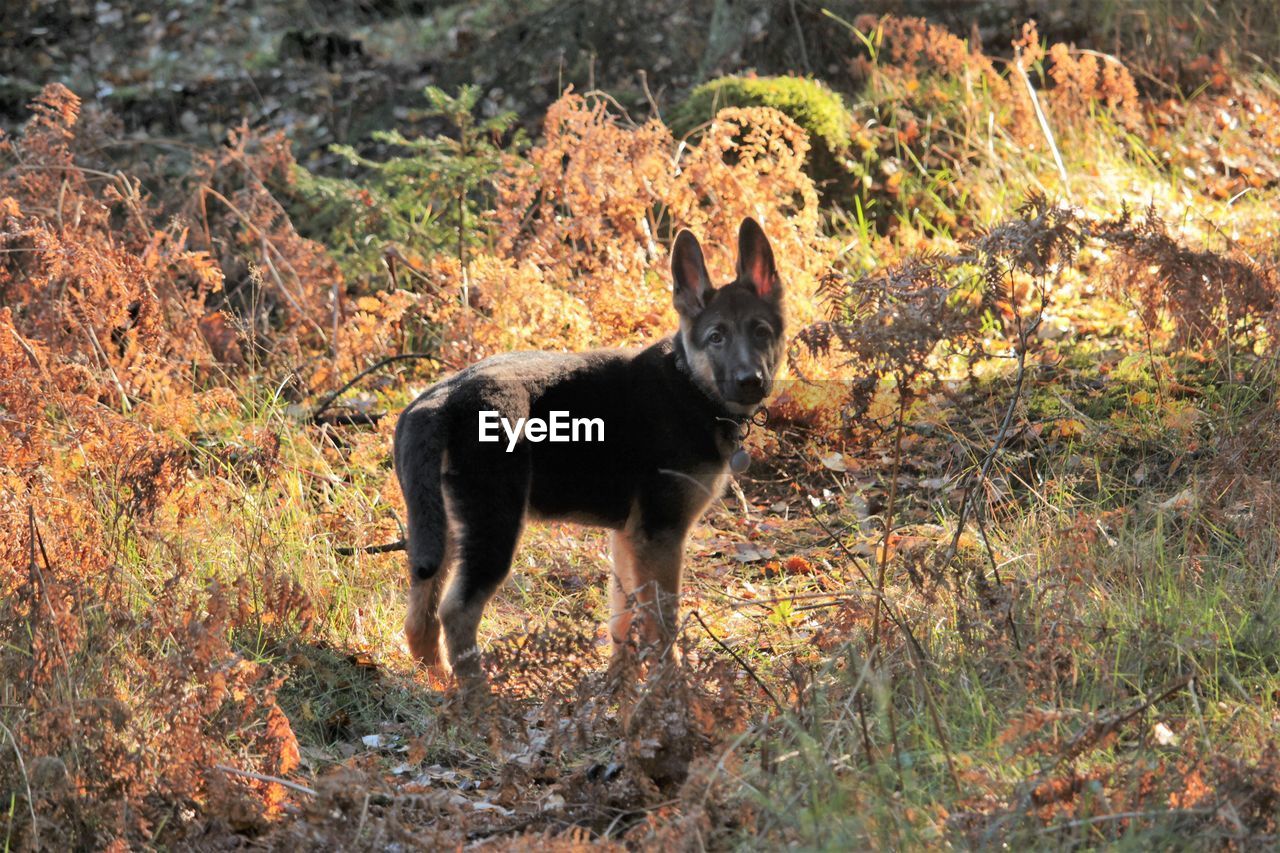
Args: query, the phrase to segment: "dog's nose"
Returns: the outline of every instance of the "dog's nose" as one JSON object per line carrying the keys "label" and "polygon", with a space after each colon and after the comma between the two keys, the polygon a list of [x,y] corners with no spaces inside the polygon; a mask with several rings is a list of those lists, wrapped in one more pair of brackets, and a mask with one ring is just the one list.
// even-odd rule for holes
{"label": "dog's nose", "polygon": [[736,379],[737,390],[741,393],[747,395],[762,395],[764,386],[764,379],[759,370],[739,374]]}

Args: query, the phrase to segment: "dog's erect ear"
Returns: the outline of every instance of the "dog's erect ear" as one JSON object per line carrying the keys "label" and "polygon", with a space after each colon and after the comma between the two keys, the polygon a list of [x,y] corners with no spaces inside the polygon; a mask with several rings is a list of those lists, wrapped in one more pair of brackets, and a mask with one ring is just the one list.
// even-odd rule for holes
{"label": "dog's erect ear", "polygon": [[737,270],[739,282],[750,284],[761,298],[777,300],[780,296],[780,282],[775,266],[773,253],[768,239],[760,225],[753,219],[748,217],[743,220],[740,227],[739,238]]}
{"label": "dog's erect ear", "polygon": [[700,244],[688,229],[680,231],[676,238],[672,252],[671,263],[674,284],[673,301],[677,312],[683,317],[693,319],[703,310],[711,285]]}

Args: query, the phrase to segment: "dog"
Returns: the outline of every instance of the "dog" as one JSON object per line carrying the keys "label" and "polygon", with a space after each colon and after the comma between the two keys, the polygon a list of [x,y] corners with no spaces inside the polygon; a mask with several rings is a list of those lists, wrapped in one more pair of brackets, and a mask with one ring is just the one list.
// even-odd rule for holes
{"label": "dog", "polygon": [[[411,581],[405,631],[411,653],[441,674],[441,628],[449,665],[460,685],[485,684],[475,640],[482,610],[508,575],[526,518],[565,520],[612,529],[611,632],[616,657],[634,630],[645,647],[672,648],[685,542],[692,526],[725,485],[732,457],[735,470],[748,461],[740,441],[745,425],[770,393],[783,348],[783,293],[770,244],[759,223],[747,217],[740,225],[736,280],[719,287],[712,286],[699,242],[687,229],[678,234],[672,248],[673,303],[679,317],[679,332],[640,350],[600,350],[581,353],[518,352],[489,357],[431,386],[404,410],[394,432],[394,465],[407,509],[406,547]],[[558,422],[568,440],[552,439]]]}

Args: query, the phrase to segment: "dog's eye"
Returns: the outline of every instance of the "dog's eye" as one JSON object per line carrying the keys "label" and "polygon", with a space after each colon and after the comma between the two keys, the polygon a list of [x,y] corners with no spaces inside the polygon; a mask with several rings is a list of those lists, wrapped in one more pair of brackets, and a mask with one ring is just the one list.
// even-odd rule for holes
{"label": "dog's eye", "polygon": [[719,345],[724,343],[725,337],[722,331],[718,329],[714,329],[707,334],[707,343],[713,345]]}
{"label": "dog's eye", "polygon": [[759,325],[755,327],[754,336],[758,342],[767,342],[771,337],[771,329],[765,325]]}

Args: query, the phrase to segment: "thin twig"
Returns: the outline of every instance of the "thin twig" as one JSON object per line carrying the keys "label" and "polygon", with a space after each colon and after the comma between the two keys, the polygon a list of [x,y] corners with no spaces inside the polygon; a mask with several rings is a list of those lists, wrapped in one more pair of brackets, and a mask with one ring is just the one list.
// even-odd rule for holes
{"label": "thin twig", "polygon": [[1069,178],[1050,126],[1041,106],[1036,92],[1028,76],[1022,66],[1021,55],[1012,64],[1024,83],[1028,93],[1041,130],[1046,139],[1062,181],[1063,191],[1070,202],[1071,196]]}
{"label": "thin twig", "polygon": [[795,0],[790,0],[790,10],[800,49],[802,62],[807,72],[811,74],[813,70],[810,61],[808,53],[803,29],[796,8]]}
{"label": "thin twig", "polygon": [[645,69],[640,69],[638,73],[643,92],[654,117],[661,120],[661,114],[657,103],[650,89]]}
{"label": "thin twig", "polygon": [[1047,834],[1060,831],[1079,828],[1100,823],[1128,820],[1183,816],[1206,816],[1214,813],[1214,809],[1168,809],[1156,811],[1133,811],[1101,815],[1073,820],[1044,827],[1038,830],[1038,834]]}
{"label": "thin twig", "polygon": [[810,516],[851,563],[875,596],[884,602],[884,612],[906,638],[910,646],[922,661],[927,663],[929,659],[911,631],[883,591],[877,590],[871,578],[863,568],[859,559],[816,514],[812,507],[808,507]]}
{"label": "thin twig", "polygon": [[130,407],[128,395],[115,369],[100,342],[92,326],[84,322],[77,320],[96,353],[101,359],[112,379],[120,396],[122,409],[127,413]]}
{"label": "thin twig", "polygon": [[1195,675],[1187,675],[1175,681],[1157,696],[1143,701],[1132,709],[1101,722],[1096,721],[1083,727],[1054,758],[1051,762],[1032,775],[1023,785],[1024,790],[1016,805],[998,819],[989,823],[983,835],[983,843],[991,841],[1006,823],[1020,814],[1025,813],[1032,803],[1032,796],[1041,781],[1054,772],[1063,762],[1078,757],[1088,746],[1090,742],[1095,743],[1104,736],[1115,731],[1134,717],[1169,698],[1190,683]]}
{"label": "thin twig", "polygon": [[[50,624],[60,655],[67,688],[71,695],[78,700],[79,692],[71,679],[70,660],[49,592],[46,574],[51,576],[53,572],[34,513],[34,507],[28,504],[28,518],[30,539],[29,574],[32,583],[37,587],[38,593],[48,611]],[[46,570],[41,572],[36,556],[37,549]],[[37,616],[39,612],[39,602],[33,602]]]}
{"label": "thin twig", "polygon": [[847,590],[840,592],[822,592],[792,593],[775,597],[761,598],[748,598],[737,596],[727,592],[718,590],[714,593],[730,600],[729,607],[733,609],[749,606],[756,606],[770,609],[775,605],[784,602],[793,604],[798,601],[818,599],[829,599],[829,601],[823,602],[823,606],[834,606],[861,598],[874,597],[876,593],[853,590]]}
{"label": "thin twig", "polygon": [[1041,781],[1056,770],[1063,762],[1074,759],[1084,752],[1091,743],[1096,743],[1103,737],[1117,730],[1130,720],[1169,698],[1188,685],[1195,676],[1187,675],[1177,680],[1156,696],[1143,701],[1131,709],[1105,720],[1092,722],[1082,728],[1051,761],[1024,783],[1025,791],[1019,799],[1018,806],[1002,818],[990,824],[985,835],[989,837],[998,830],[1003,823],[1030,805],[1033,793]]}
{"label": "thin twig", "polygon": [[[895,433],[893,462],[889,493],[884,520],[884,529],[878,562],[877,591],[884,593],[889,557],[890,538],[893,528],[895,504],[902,451],[902,441],[907,397],[905,383],[900,375],[898,382],[899,402]],[[875,608],[875,617],[873,622],[872,645],[873,649],[878,646],[879,638],[881,599],[877,598]]]}
{"label": "thin twig", "polygon": [[416,353],[409,353],[392,356],[384,359],[363,370],[350,380],[335,391],[323,398],[311,415],[311,419],[314,423],[341,395],[366,376],[387,365],[396,362],[406,360],[428,360],[439,363],[438,359],[432,355]]}
{"label": "thin twig", "polygon": [[214,768],[230,775],[241,776],[265,782],[279,784],[291,790],[314,797],[318,795],[316,790],[296,782],[276,776],[249,771],[231,767],[226,765],[216,764]]}
{"label": "thin twig", "polygon": [[[988,481],[994,461],[1005,444],[1021,396],[1026,376],[1026,355],[1030,345],[1030,339],[1042,322],[1045,307],[1043,290],[1040,309],[1032,322],[1023,328],[1020,314],[1018,314],[1018,343],[1015,349],[1016,362],[1014,387],[997,433],[980,466],[978,475],[967,483],[962,495],[954,535],[944,555],[940,571],[945,571],[953,562],[958,552],[960,539],[966,526],[971,508],[976,513],[971,498],[975,490]],[[993,555],[988,548],[988,556],[994,568],[996,564]],[[982,530],[984,541],[986,541],[985,530]],[[997,584],[999,579],[996,573]]]}
{"label": "thin twig", "polygon": [[358,553],[378,554],[406,550],[408,542],[404,537],[393,542],[371,546],[344,546],[335,548],[335,553],[341,556],[352,556]]}
{"label": "thin twig", "polygon": [[[271,260],[271,254],[274,253],[293,275],[295,280],[301,281],[301,278],[286,257],[271,241],[265,231],[261,228],[225,195],[205,185],[201,193],[201,206],[205,207],[204,202],[205,196],[212,196],[223,203],[242,223],[256,234],[262,242],[263,260],[276,282],[281,293],[299,315],[301,319],[307,323],[318,333],[322,340],[326,337],[326,332],[305,310],[287,286]],[[206,235],[207,233],[207,211],[206,214]]]}
{"label": "thin twig", "polygon": [[0,730],[4,731],[11,743],[22,780],[26,790],[26,798],[31,821],[32,849],[41,849],[38,823],[34,807],[34,799],[25,763],[16,738],[12,731],[2,722],[0,722]]}
{"label": "thin twig", "polygon": [[1100,739],[1149,709],[1171,697],[1189,685],[1195,677],[1191,674],[1178,679],[1156,696],[1143,701],[1128,711],[1102,721],[1096,721],[1084,727],[1072,739],[1054,761],[1049,770],[1055,769],[1065,761],[1077,756],[1087,749],[1091,741],[1096,743]]}
{"label": "thin twig", "polygon": [[[979,478],[967,484],[962,496],[956,530],[947,550],[939,574],[943,573],[951,564],[957,554],[959,541],[965,527],[970,498],[975,488],[987,482],[991,467],[997,454],[1007,440],[1007,435],[1025,379],[1025,357],[1029,344],[1029,334],[1035,331],[1042,321],[1045,308],[1045,296],[1042,288],[1040,309],[1033,323],[1029,327],[1023,324],[1011,278],[1010,283],[1011,300],[1017,320],[1018,340],[1015,356],[1017,362],[1015,387],[996,437],[983,462]],[[999,565],[987,531],[983,510],[975,506],[973,510],[974,519],[997,587],[1004,586],[999,571]],[[1012,592],[1004,614],[1016,650],[1022,651],[1022,647],[1016,624],[1012,616]],[[977,579],[980,593],[985,582],[980,575]]]}
{"label": "thin twig", "polygon": [[[925,673],[929,658],[903,618],[898,614],[882,591],[877,590],[877,599],[883,601],[885,606],[884,612],[900,631],[908,642],[910,668],[924,695],[926,707],[939,739],[952,783],[958,793],[961,789],[958,774],[955,767],[952,750]],[[871,587],[871,580],[856,557],[817,515],[809,506],[810,516],[846,556],[867,584]]]}
{"label": "thin twig", "polygon": [[332,339],[331,356],[335,366],[339,355],[339,337],[341,314],[341,294],[340,279],[335,277],[332,287]]}
{"label": "thin twig", "polygon": [[728,645],[716,635],[703,619],[698,611],[694,610],[690,614],[703,628],[711,639],[733,658],[744,671],[748,674],[773,702],[780,715],[785,715],[787,711],[772,691],[751,666],[747,663]]}
{"label": "thin twig", "polygon": [[13,337],[19,346],[24,352],[34,368],[39,371],[47,381],[51,376],[30,345],[17,330],[11,326],[10,331]]}

